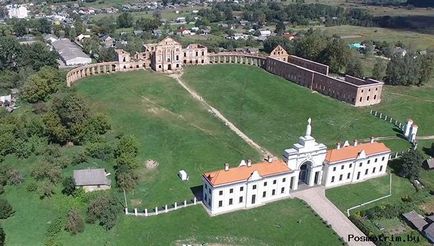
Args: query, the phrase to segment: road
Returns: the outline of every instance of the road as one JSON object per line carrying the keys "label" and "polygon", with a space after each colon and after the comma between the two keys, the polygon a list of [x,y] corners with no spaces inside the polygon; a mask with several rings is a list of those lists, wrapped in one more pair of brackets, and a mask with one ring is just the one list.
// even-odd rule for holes
{"label": "road", "polygon": [[357,242],[353,240],[355,239],[349,240],[350,234],[356,238],[366,237],[366,235],[361,231],[339,210],[333,203],[329,201],[325,195],[325,189],[322,185],[317,187],[311,188],[294,192],[293,195],[295,197],[306,201],[319,216],[324,219],[327,223],[331,225],[332,229],[350,245],[353,246],[376,246],[371,242]]}

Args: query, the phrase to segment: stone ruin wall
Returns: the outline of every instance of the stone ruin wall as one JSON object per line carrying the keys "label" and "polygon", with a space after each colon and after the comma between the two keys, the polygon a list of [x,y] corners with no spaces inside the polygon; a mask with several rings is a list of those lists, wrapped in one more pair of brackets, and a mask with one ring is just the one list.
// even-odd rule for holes
{"label": "stone ruin wall", "polygon": [[[237,52],[221,52],[219,53],[204,53],[207,57],[202,56],[201,53],[197,57],[193,55],[183,60],[183,65],[222,64],[226,63],[251,65],[264,68],[268,72],[275,74],[295,83],[336,99],[353,105],[357,107],[377,104],[381,102],[383,82],[370,79],[365,80],[346,75],[344,79],[335,78],[328,75],[329,66],[291,55],[288,56],[288,62],[274,58],[253,54]],[[150,60],[146,58],[146,54],[142,57],[135,57],[131,58],[129,54],[124,57],[120,56],[118,62],[111,62],[91,64],[73,69],[67,73],[67,85],[70,86],[76,81],[82,78],[96,75],[127,71],[132,71],[151,68]],[[203,57],[204,63],[201,62]]]}

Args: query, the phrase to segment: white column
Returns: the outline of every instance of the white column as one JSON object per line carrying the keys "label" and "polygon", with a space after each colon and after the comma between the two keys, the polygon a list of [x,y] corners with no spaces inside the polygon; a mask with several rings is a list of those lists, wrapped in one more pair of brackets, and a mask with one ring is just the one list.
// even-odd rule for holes
{"label": "white column", "polygon": [[125,208],[125,214],[128,215],[128,208]]}
{"label": "white column", "polygon": [[156,207],[155,210],[155,214],[158,215],[158,207]]}
{"label": "white column", "polygon": [[308,171],[309,176],[309,180],[308,184],[309,186],[313,186],[314,185],[314,181],[315,171],[311,168],[309,172]]}
{"label": "white column", "polygon": [[195,197],[194,197],[194,204],[195,206],[197,202],[197,198]]}
{"label": "white column", "polygon": [[177,207],[177,202],[175,202],[174,204],[174,208],[176,211]]}
{"label": "white column", "polygon": [[186,207],[187,203],[185,199],[184,202],[184,207]]}
{"label": "white column", "polygon": [[134,213],[136,217],[138,214],[137,208],[134,208]]}
{"label": "white column", "polygon": [[168,211],[168,207],[169,206],[165,205],[165,210],[166,214]]}
{"label": "white column", "polygon": [[148,211],[149,210],[145,209],[145,216],[148,216]]}

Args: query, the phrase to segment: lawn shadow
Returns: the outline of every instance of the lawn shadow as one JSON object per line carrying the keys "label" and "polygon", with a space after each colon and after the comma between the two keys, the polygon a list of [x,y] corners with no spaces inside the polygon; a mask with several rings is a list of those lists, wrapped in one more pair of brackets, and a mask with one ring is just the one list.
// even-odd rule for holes
{"label": "lawn shadow", "polygon": [[391,170],[392,173],[398,175],[402,167],[402,161],[399,159],[393,159],[395,160],[390,160],[388,165]]}
{"label": "lawn shadow", "polygon": [[201,185],[196,186],[190,187],[190,189],[192,192],[194,196],[195,198],[196,196],[197,201],[202,201],[203,186]]}
{"label": "lawn shadow", "polygon": [[396,134],[396,136],[404,140],[408,140],[407,139],[403,134],[402,130],[401,129],[397,127],[393,127],[393,130]]}

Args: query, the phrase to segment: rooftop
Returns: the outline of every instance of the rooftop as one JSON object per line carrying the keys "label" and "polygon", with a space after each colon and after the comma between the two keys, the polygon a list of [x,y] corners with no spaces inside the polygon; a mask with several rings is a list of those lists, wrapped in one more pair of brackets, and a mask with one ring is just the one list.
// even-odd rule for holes
{"label": "rooftop", "polygon": [[99,185],[109,185],[111,184],[111,180],[107,178],[106,173],[104,169],[84,169],[80,170],[74,170],[73,175],[75,183],[78,186]]}
{"label": "rooftop", "polygon": [[407,213],[402,214],[404,218],[408,220],[417,230],[422,231],[424,227],[428,224],[424,219],[423,217],[413,210]]}
{"label": "rooftop", "polygon": [[254,164],[250,166],[245,165],[241,165],[237,167],[231,168],[227,170],[224,169],[206,173],[202,176],[213,186],[218,186],[238,182],[247,181],[255,171],[262,177],[272,176],[291,172],[287,165],[281,160],[274,160],[271,162],[262,162]]}
{"label": "rooftop", "polygon": [[84,53],[80,47],[69,40],[70,39],[62,38],[64,39],[59,39],[51,43],[60,56],[62,56],[65,61],[70,60],[76,58],[91,58],[86,54]]}
{"label": "rooftop", "polygon": [[326,156],[325,161],[329,164],[346,160],[356,159],[363,150],[366,156],[370,156],[383,153],[387,153],[391,151],[384,143],[375,142],[369,143],[359,144],[355,146],[351,146],[342,147],[338,149],[334,149],[328,150]]}

